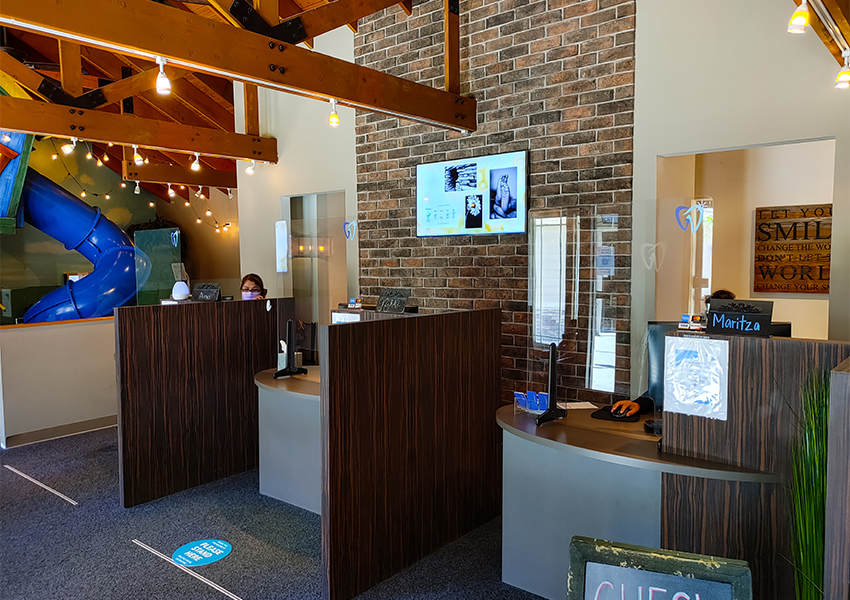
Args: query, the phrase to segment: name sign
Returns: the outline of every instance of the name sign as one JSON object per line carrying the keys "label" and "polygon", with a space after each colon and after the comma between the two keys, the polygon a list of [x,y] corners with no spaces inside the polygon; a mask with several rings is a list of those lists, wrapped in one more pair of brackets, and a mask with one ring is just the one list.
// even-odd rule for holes
{"label": "name sign", "polygon": [[393,313],[403,313],[408,299],[410,295],[410,289],[383,289],[376,305],[376,312]]}
{"label": "name sign", "polygon": [[783,293],[806,293],[829,294],[832,204],[755,208],[754,292]]}
{"label": "name sign", "polygon": [[194,301],[218,301],[220,298],[220,284],[214,283],[199,283],[194,285],[192,297]]}
{"label": "name sign", "polygon": [[710,300],[710,310],[707,317],[706,333],[744,335],[765,337],[770,336],[773,301],[766,301],[715,299]]}
{"label": "name sign", "polygon": [[752,585],[750,569],[744,561],[615,543],[603,540],[574,536],[570,545],[570,571],[568,581],[568,600],[621,600],[625,598],[657,600],[752,600]]}

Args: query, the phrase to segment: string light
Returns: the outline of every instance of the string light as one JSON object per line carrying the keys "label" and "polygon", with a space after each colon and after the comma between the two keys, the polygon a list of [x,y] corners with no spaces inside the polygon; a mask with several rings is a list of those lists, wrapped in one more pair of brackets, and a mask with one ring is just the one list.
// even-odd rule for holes
{"label": "string light", "polygon": [[331,98],[331,112],[328,119],[328,123],[333,127],[337,127],[340,123],[340,118],[336,110],[336,100]]}
{"label": "string light", "polygon": [[205,213],[207,217],[212,216],[212,214],[211,210],[207,209]]}
{"label": "string light", "polygon": [[58,158],[58,154],[54,154],[56,153],[52,154],[51,158],[53,159],[51,160],[57,160]]}
{"label": "string light", "polygon": [[63,154],[68,155],[73,152],[76,146],[77,142],[77,138],[71,137],[69,143],[64,144],[61,148]]}
{"label": "string light", "polygon": [[126,182],[122,181],[120,185],[121,188],[126,188]]}
{"label": "string light", "polygon": [[186,199],[184,203],[184,204],[186,207],[190,207],[191,205],[189,199]]}
{"label": "string light", "polygon": [[138,195],[141,193],[140,186],[140,182],[137,180],[136,180],[135,184],[134,194]]}
{"label": "string light", "polygon": [[839,72],[836,78],[836,83],[835,87],[838,89],[845,89],[850,88],[850,49],[847,49],[842,52],[842,55],[845,59],[845,63],[843,67]]}
{"label": "string light", "polygon": [[195,152],[195,159],[193,163],[191,165],[191,170],[196,172],[200,170],[201,168],[200,162],[199,159],[199,153]]}
{"label": "string light", "polygon": [[171,83],[168,77],[164,71],[164,67],[166,63],[166,58],[159,56],[156,57],[156,62],[159,66],[159,72],[156,79],[156,90],[159,95],[167,95],[171,93]]}
{"label": "string light", "polygon": [[102,158],[103,163],[104,162],[108,162],[109,160],[109,156],[106,154],[104,154]]}
{"label": "string light", "polygon": [[103,165],[103,161],[100,159],[98,159],[97,164],[98,167],[102,167]]}
{"label": "string light", "polygon": [[80,196],[81,198],[85,198],[86,197],[86,193],[84,189],[82,192],[81,190]]}
{"label": "string light", "polygon": [[112,147],[114,146],[113,142],[109,141],[111,142],[108,142],[108,147]]}
{"label": "string light", "polygon": [[105,200],[110,200],[111,198],[110,194],[106,193],[108,194],[105,194]]}
{"label": "string light", "polygon": [[198,224],[201,224],[202,222],[201,218],[199,216],[196,220],[197,225]]}
{"label": "string light", "polygon": [[181,190],[185,190],[186,188],[186,186],[181,184],[180,187]]}
{"label": "string light", "polygon": [[787,30],[789,33],[796,34],[801,34],[805,32],[810,20],[810,16],[807,4],[807,0],[803,0],[801,4],[796,8],[789,22]]}
{"label": "string light", "polygon": [[226,222],[223,227],[224,232],[228,231],[228,228],[232,226],[232,223],[230,222]]}
{"label": "string light", "polygon": [[199,196],[202,200],[206,198],[206,197],[202,191],[201,191]]}
{"label": "string light", "polygon": [[249,175],[253,175],[256,165],[256,161],[252,160],[250,165],[245,169],[245,173]]}
{"label": "string light", "polygon": [[152,201],[149,201],[149,207],[154,207],[155,205],[154,201],[150,200]]}
{"label": "string light", "polygon": [[87,160],[91,160],[93,157],[93,155],[91,151],[88,151],[85,157]]}
{"label": "string light", "polygon": [[144,164],[149,164],[149,158],[146,156],[144,159]]}
{"label": "string light", "polygon": [[167,185],[167,192],[169,197],[171,198],[175,197],[176,194],[171,187],[171,185],[169,182]]}
{"label": "string light", "polygon": [[220,233],[220,230],[219,226],[216,226],[215,231],[216,233]]}
{"label": "string light", "polygon": [[137,145],[133,145],[133,161],[136,166],[141,166],[144,164],[144,160],[142,156],[139,152]]}

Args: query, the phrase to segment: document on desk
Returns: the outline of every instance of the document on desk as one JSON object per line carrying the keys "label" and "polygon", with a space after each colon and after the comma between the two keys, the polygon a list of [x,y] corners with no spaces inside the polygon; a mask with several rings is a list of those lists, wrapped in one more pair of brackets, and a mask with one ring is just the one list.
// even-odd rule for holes
{"label": "document on desk", "polygon": [[558,405],[560,408],[575,409],[594,409],[598,408],[593,404],[589,402],[559,402]]}

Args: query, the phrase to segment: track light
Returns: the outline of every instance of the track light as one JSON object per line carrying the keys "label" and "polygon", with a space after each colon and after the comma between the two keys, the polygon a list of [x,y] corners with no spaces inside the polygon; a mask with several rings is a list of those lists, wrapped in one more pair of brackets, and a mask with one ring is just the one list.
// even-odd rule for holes
{"label": "track light", "polygon": [[142,166],[144,163],[144,159],[139,152],[137,145],[133,145],[133,161],[136,166]]}
{"label": "track light", "polygon": [[141,192],[140,187],[140,183],[137,179],[136,182],[136,186],[135,184],[134,194],[139,195]]}
{"label": "track light", "polygon": [[253,175],[256,165],[256,161],[252,160],[250,165],[245,169],[245,173],[249,175]]}
{"label": "track light", "polygon": [[164,66],[167,60],[163,57],[156,57],[156,62],[159,66],[159,72],[156,79],[156,90],[159,95],[168,95],[171,91],[171,83],[164,71]]}
{"label": "track light", "polygon": [[803,0],[793,13],[788,25],[787,32],[795,34],[801,34],[805,32],[810,20],[810,16],[807,4],[807,0]]}
{"label": "track light", "polygon": [[190,168],[191,168],[192,171],[198,171],[202,168],[201,167],[199,160],[199,153],[195,152],[195,159]]}
{"label": "track light", "polygon": [[845,89],[850,88],[850,49],[847,49],[842,52],[842,55],[845,59],[845,63],[843,67],[839,72],[836,78],[836,83],[835,87],[838,89]]}
{"label": "track light", "polygon": [[169,182],[167,185],[167,192],[169,197],[171,198],[175,197],[176,193],[172,190],[171,185]]}
{"label": "track light", "polygon": [[228,197],[231,201],[234,198],[231,188],[227,188],[227,191]]}
{"label": "track light", "polygon": [[338,114],[336,110],[336,100],[331,98],[331,112],[328,119],[328,123],[333,127],[337,127],[340,123],[340,119]]}
{"label": "track light", "polygon": [[195,192],[195,197],[200,197],[201,193],[201,188],[199,187],[197,192]]}
{"label": "track light", "polygon": [[73,152],[76,146],[77,142],[77,138],[71,136],[69,144],[67,143],[61,147],[63,154],[68,155]]}

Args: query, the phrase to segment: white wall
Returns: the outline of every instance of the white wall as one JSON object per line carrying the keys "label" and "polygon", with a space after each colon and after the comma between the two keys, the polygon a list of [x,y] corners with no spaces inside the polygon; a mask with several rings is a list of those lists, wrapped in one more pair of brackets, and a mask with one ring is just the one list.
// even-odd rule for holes
{"label": "white wall", "polygon": [[[261,88],[260,93],[260,134],[278,139],[278,164],[258,165],[253,176],[245,175],[244,170],[248,163],[239,162],[237,166],[239,198],[240,236],[240,260],[243,273],[254,272],[262,276],[271,296],[283,296],[292,293],[285,284],[284,276],[276,273],[274,251],[274,222],[282,219],[280,197],[316,193],[344,191],[347,215],[356,219],[355,113],[353,109],[338,107],[341,123],[336,129],[327,125],[330,103]],[[353,33],[345,26],[315,39],[315,51],[353,62],[354,56]],[[348,296],[357,296],[359,291],[357,270],[358,256],[355,243],[348,251]],[[234,90],[237,131],[244,131],[244,109],[242,87],[237,84]]]}
{"label": "white wall", "polygon": [[114,320],[108,319],[33,326],[9,326],[0,330],[0,353],[2,357],[2,411],[4,426],[2,444],[11,436],[111,416],[117,414],[117,388],[115,374],[115,337]]}
{"label": "white wall", "polygon": [[[839,66],[814,32],[795,37],[785,31],[793,4],[771,0],[716,0],[708,3],[703,0],[637,0],[634,172],[633,268],[632,285],[632,344],[635,357],[647,320],[653,319],[655,272],[645,269],[641,255],[645,244],[655,244],[656,157],[816,139],[835,138],[832,256],[829,327],[830,339],[850,339],[850,210],[850,90],[837,90],[832,86]],[[632,373],[633,391],[640,387],[640,374]]]}

